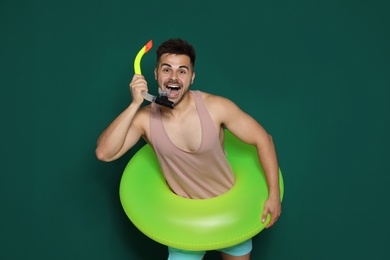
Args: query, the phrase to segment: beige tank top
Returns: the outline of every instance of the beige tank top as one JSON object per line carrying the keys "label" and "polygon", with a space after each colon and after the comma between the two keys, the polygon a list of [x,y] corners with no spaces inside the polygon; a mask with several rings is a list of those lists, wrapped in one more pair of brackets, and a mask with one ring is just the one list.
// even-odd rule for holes
{"label": "beige tank top", "polygon": [[221,144],[213,122],[205,106],[200,91],[191,91],[196,105],[201,124],[202,137],[201,144],[198,150],[194,152],[190,152],[184,151],[178,148],[173,144],[165,131],[162,123],[159,105],[152,103],[150,125],[151,143],[159,161],[162,170],[166,180],[173,192],[180,196],[193,199],[203,199],[215,197],[224,193],[231,189],[234,184],[235,179],[231,168],[226,158],[225,152]]}

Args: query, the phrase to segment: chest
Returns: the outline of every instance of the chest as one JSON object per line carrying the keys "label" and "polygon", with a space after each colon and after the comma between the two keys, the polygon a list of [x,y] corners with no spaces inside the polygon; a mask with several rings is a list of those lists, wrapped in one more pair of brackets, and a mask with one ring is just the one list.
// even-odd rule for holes
{"label": "chest", "polygon": [[184,151],[191,152],[195,152],[200,148],[202,140],[202,128],[201,121],[198,114],[196,111],[192,111],[184,116],[177,118],[162,118],[162,124],[165,131],[168,137],[173,144],[178,148]]}

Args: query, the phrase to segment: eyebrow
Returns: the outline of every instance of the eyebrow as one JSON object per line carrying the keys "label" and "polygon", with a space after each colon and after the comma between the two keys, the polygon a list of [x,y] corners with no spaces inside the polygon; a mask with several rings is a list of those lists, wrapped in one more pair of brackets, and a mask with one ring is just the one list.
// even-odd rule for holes
{"label": "eyebrow", "polygon": [[[189,67],[184,65],[180,65],[179,68],[187,68],[185,69],[189,70]],[[170,64],[166,63],[162,63],[161,66],[161,67],[165,65],[165,66],[172,67]]]}

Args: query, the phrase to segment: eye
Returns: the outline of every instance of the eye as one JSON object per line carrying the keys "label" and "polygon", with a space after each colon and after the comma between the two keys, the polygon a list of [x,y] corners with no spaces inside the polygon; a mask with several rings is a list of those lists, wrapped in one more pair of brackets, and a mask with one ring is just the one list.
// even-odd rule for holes
{"label": "eye", "polygon": [[168,68],[162,68],[162,72],[165,73],[169,73],[170,69]]}
{"label": "eye", "polygon": [[183,75],[187,74],[187,71],[185,70],[181,70],[180,69],[179,74]]}

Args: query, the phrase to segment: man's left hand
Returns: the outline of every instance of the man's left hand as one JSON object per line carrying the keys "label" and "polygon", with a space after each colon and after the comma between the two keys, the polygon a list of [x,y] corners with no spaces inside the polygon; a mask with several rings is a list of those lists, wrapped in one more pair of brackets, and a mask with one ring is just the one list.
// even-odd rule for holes
{"label": "man's left hand", "polygon": [[264,223],[266,220],[268,214],[270,214],[271,218],[269,223],[267,224],[266,228],[268,228],[272,226],[278,219],[281,213],[281,206],[280,199],[276,198],[268,198],[265,202],[262,217],[262,222]]}

